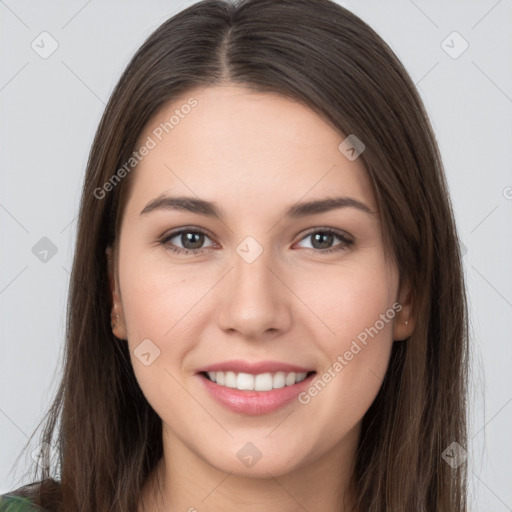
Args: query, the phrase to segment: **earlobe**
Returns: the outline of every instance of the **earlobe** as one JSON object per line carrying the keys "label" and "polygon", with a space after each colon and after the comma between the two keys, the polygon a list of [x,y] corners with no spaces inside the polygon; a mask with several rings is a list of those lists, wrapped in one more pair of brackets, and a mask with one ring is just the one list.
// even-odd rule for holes
{"label": "earlobe", "polygon": [[412,295],[410,283],[407,279],[401,288],[397,302],[400,304],[401,308],[395,319],[393,330],[393,338],[395,341],[404,340],[410,337],[414,330],[415,324],[415,319],[412,304]]}
{"label": "earlobe", "polygon": [[108,276],[110,287],[112,303],[111,316],[111,326],[113,334],[119,339],[123,340],[127,340],[127,335],[121,301],[119,295],[114,265],[112,248],[110,246],[106,248]]}

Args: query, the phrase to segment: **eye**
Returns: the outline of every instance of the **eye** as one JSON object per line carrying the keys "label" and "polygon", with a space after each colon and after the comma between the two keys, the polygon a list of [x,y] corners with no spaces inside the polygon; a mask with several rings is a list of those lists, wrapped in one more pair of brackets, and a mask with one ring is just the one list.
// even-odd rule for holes
{"label": "eye", "polygon": [[[158,242],[167,249],[178,254],[193,255],[197,255],[205,251],[209,248],[214,247],[214,242],[207,246],[203,246],[206,239],[210,239],[208,235],[203,231],[196,228],[192,229],[188,228],[175,231],[165,236]],[[313,231],[311,231],[302,238],[301,241],[311,237],[312,242],[311,247],[307,248],[322,254],[344,250],[355,242],[343,232],[327,228],[317,228]],[[335,239],[337,239],[341,242],[331,247]]]}
{"label": "eye", "polygon": [[[316,228],[315,230],[310,232],[300,240],[305,240],[311,237],[312,243],[310,248],[321,253],[327,253],[344,250],[346,249],[354,243],[354,241],[341,231],[325,228]],[[336,238],[342,242],[331,247],[331,245]]]}
{"label": "eye", "polygon": [[[206,238],[209,238],[205,232],[197,229],[181,229],[180,231],[176,231],[164,236],[159,242],[168,249],[179,254],[198,254],[205,251],[207,247],[202,247]],[[182,246],[177,246],[175,242],[182,244]],[[171,241],[176,239],[176,242]],[[214,245],[213,243],[210,247]]]}

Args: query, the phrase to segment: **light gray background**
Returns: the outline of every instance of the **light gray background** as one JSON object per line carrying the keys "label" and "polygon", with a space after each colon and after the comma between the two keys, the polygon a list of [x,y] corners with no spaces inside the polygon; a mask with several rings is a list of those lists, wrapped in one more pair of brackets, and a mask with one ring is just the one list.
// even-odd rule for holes
{"label": "light gray background", "polygon": [[[131,2],[90,0],[33,2],[9,0],[0,2],[0,47],[1,169],[0,208],[1,245],[0,276],[1,349],[0,370],[0,493],[17,487],[27,465],[23,458],[16,472],[12,465],[55,393],[63,347],[67,288],[76,231],[76,219],[80,190],[90,145],[105,104],[123,68],[144,39],[165,20],[192,2],[168,1]],[[471,401],[471,444],[466,447],[471,478],[472,510],[497,512],[512,511],[512,444],[510,440],[512,421],[512,264],[512,0],[385,0],[341,2],[376,29],[400,57],[419,89],[432,121],[443,156],[457,223],[466,252],[464,260],[470,303],[474,368]],[[30,47],[33,40],[41,46],[39,34],[46,30],[58,43],[58,49],[45,60]],[[58,252],[43,263],[31,250],[42,237],[50,238]],[[464,41],[448,36],[456,30],[470,46],[456,59],[444,50],[458,53]]]}

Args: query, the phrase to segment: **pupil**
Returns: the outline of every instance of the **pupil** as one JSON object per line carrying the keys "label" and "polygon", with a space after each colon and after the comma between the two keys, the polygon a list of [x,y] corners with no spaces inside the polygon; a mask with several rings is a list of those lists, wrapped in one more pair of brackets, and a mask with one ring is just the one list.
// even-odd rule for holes
{"label": "pupil", "polygon": [[[321,249],[328,248],[332,242],[333,234],[325,233],[318,233],[314,235],[313,240],[313,246],[316,248]],[[322,247],[316,247],[315,242],[319,240],[320,238],[320,245],[322,245]]]}
{"label": "pupil", "polygon": [[[204,241],[204,235],[201,233],[194,233],[188,232],[190,233],[182,234],[182,242],[183,246],[187,249],[196,249],[200,248]],[[192,247],[186,245],[190,242],[192,243]]]}

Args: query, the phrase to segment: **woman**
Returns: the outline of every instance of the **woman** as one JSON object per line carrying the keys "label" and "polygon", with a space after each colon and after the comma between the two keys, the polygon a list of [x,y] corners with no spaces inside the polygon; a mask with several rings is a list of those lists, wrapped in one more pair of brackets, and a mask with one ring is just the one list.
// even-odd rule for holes
{"label": "woman", "polygon": [[58,453],[58,471],[46,449],[33,483],[12,492],[49,511],[271,510],[376,511],[421,510],[436,512],[466,510],[466,471],[464,463],[448,464],[444,455],[466,445],[467,310],[458,239],[439,152],[424,107],[408,75],[389,47],[360,19],[329,0],[223,2],[207,0],[188,7],[158,28],[133,57],[112,95],[93,142],[84,184],[70,291],[64,375],[41,440]]}

